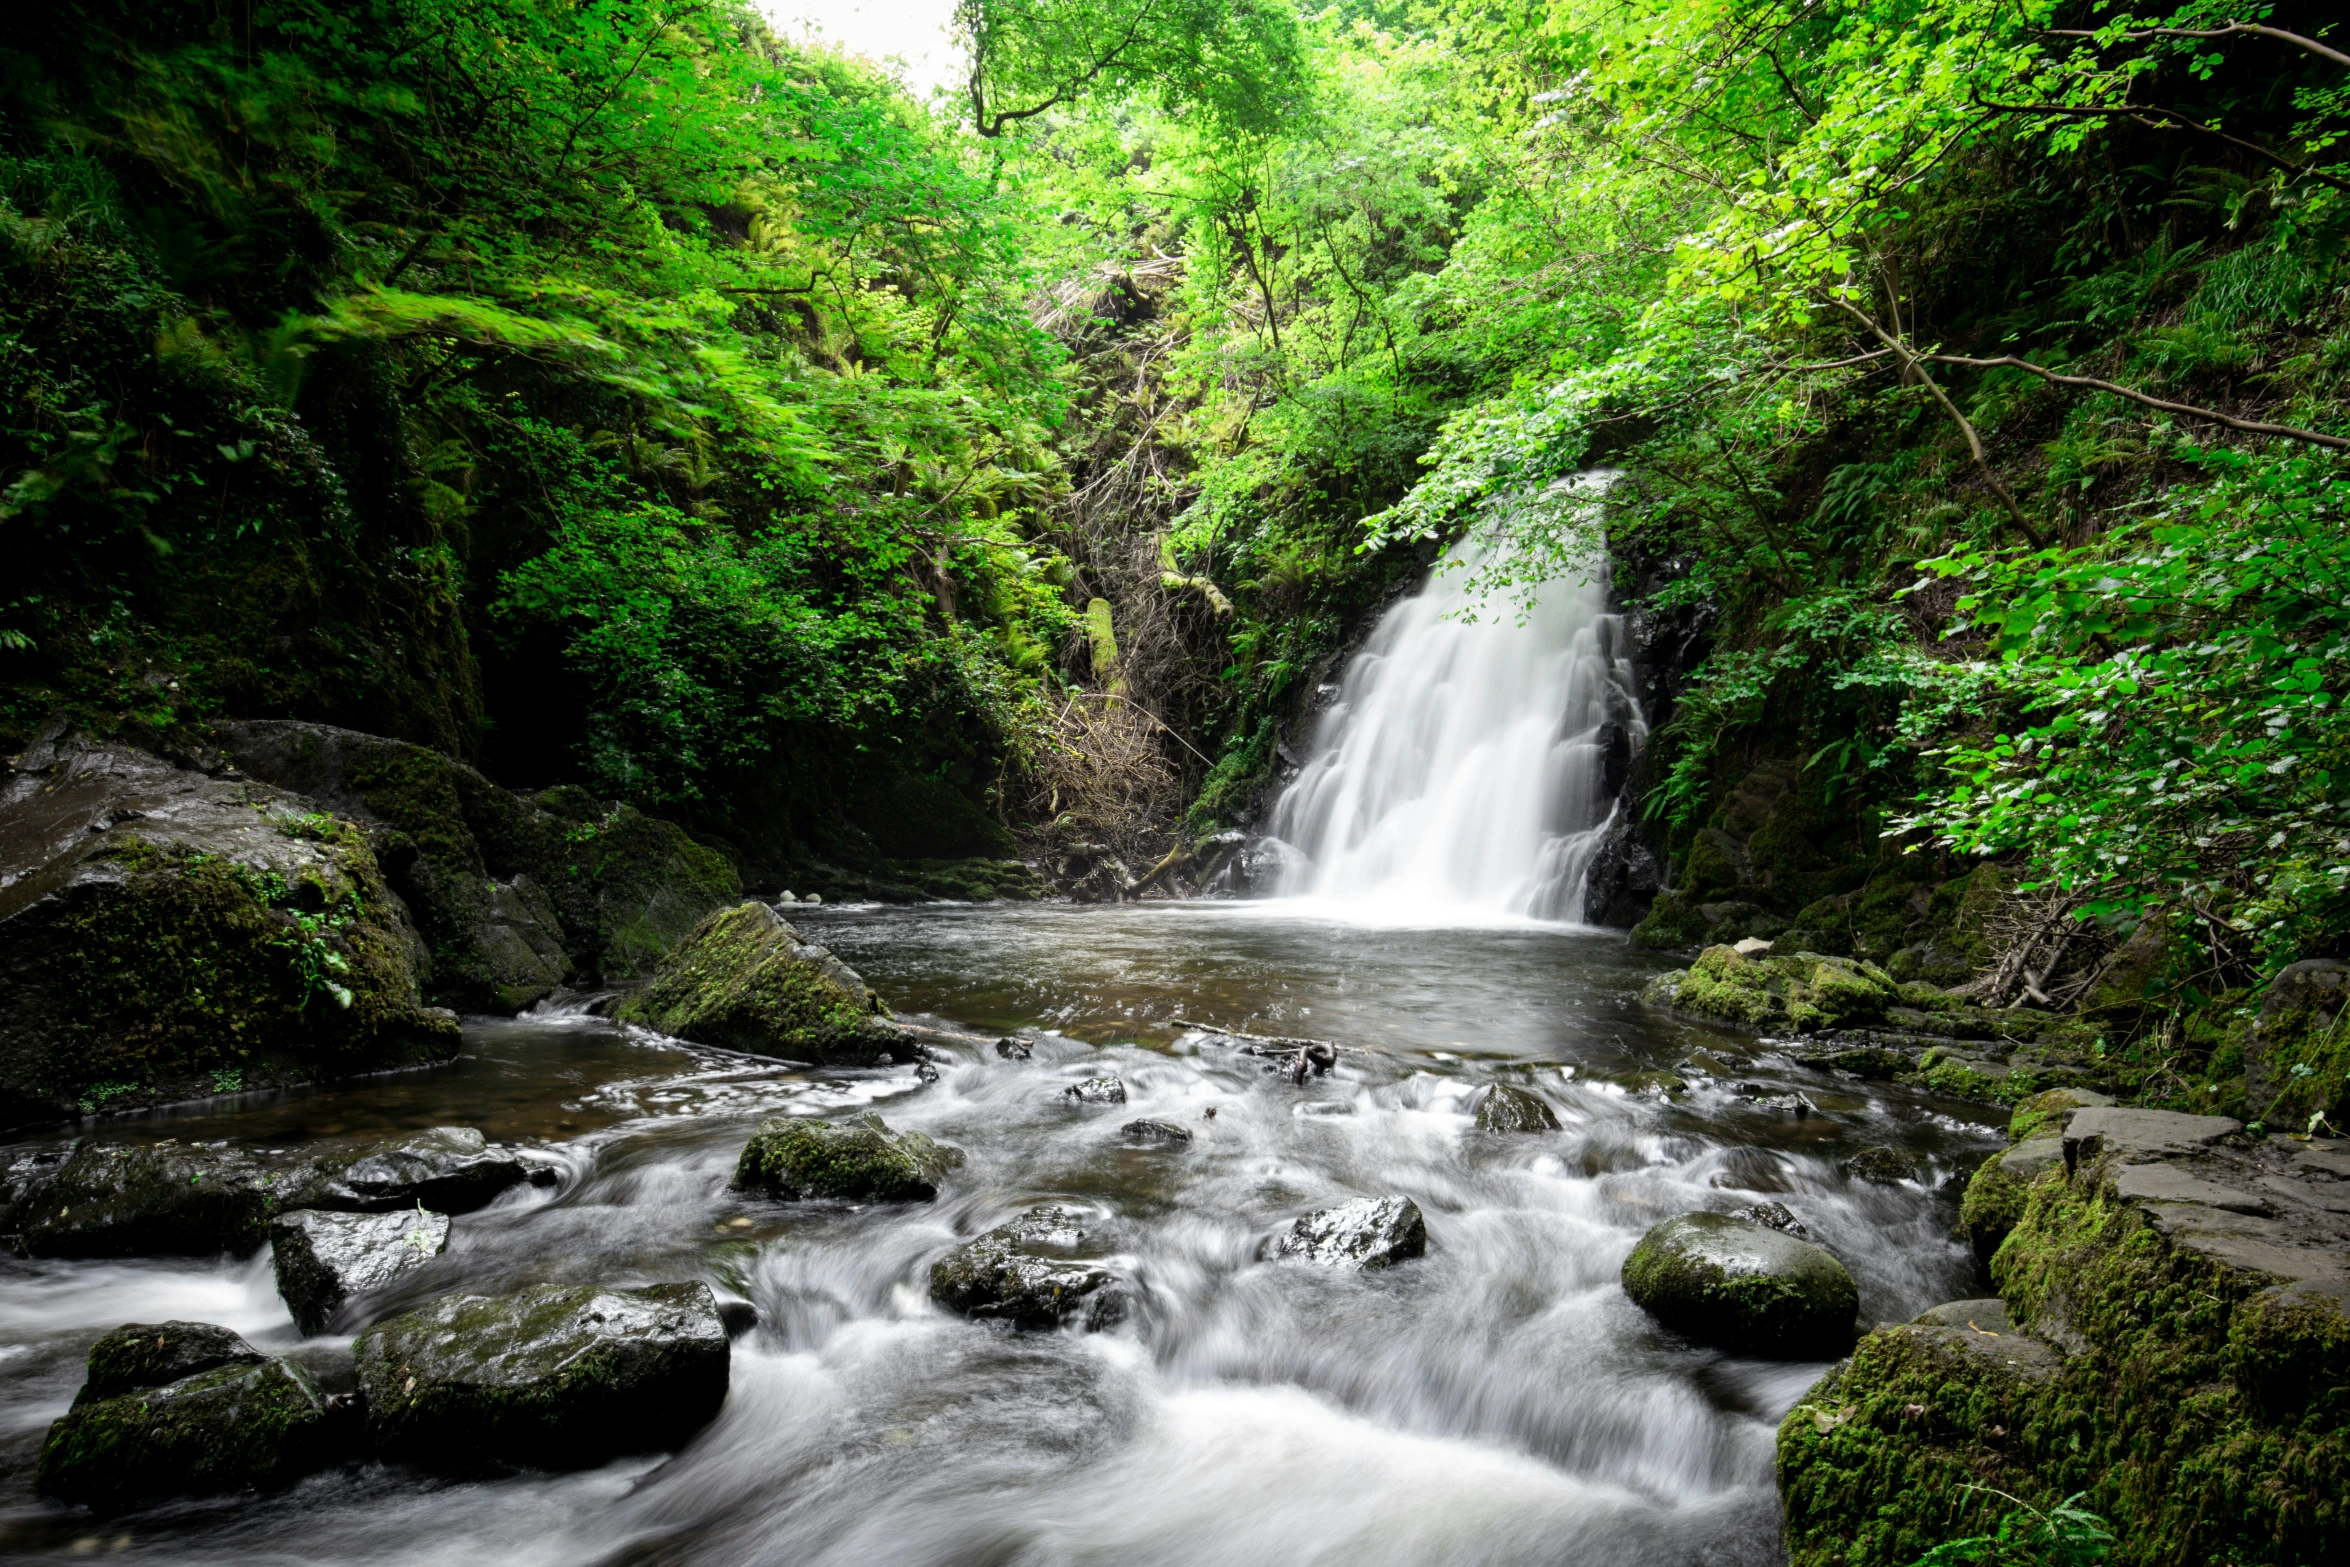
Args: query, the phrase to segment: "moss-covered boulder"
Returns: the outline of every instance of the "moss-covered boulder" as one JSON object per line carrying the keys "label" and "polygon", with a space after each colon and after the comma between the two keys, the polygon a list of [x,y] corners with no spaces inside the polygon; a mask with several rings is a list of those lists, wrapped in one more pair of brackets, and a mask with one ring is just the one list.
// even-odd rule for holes
{"label": "moss-covered boulder", "polygon": [[1092,1331],[1115,1324],[1127,1310],[1127,1290],[1116,1271],[1086,1256],[1092,1216],[1064,1205],[1042,1205],[956,1249],[933,1265],[930,1276],[930,1296],[948,1309],[970,1317],[1003,1321],[1024,1329],[1051,1329],[1076,1320]]}
{"label": "moss-covered boulder", "polygon": [[910,1033],[886,1020],[881,1002],[855,973],[823,947],[808,943],[770,905],[744,902],[706,917],[670,954],[647,985],[621,1000],[615,1015],[680,1038],[748,1053],[809,1061],[866,1064],[878,1058],[901,1062],[919,1059],[921,1049]]}
{"label": "moss-covered boulder", "polygon": [[1504,1084],[1497,1084],[1486,1090],[1479,1100],[1475,1114],[1475,1124],[1479,1131],[1507,1134],[1557,1131],[1561,1126],[1556,1114],[1547,1101],[1531,1091]]}
{"label": "moss-covered boulder", "polygon": [[1958,1228],[1980,1260],[1987,1264],[2022,1217],[2030,1185],[2052,1169],[2062,1170],[2062,1138],[2051,1135],[2029,1138],[1989,1158],[1972,1174],[1962,1199]]}
{"label": "moss-covered boulder", "polygon": [[191,772],[129,748],[67,739],[35,747],[18,758],[0,790],[0,1129],[228,1091],[294,1083],[448,1059],[459,1045],[455,1018],[421,1005],[422,945],[361,827],[275,788]]}
{"label": "moss-covered boulder", "polygon": [[530,1005],[567,979],[633,980],[648,972],[705,915],[740,898],[740,882],[731,861],[673,824],[565,787],[530,796],[500,788],[472,767],[423,746],[314,723],[267,719],[214,725],[214,733],[236,764],[250,775],[315,799],[382,834],[393,883],[415,914],[431,952],[426,987],[435,1000],[463,1009],[512,1012]]}
{"label": "moss-covered boulder", "polygon": [[2325,1109],[2336,1123],[2350,1123],[2350,1032],[2337,1026],[2350,999],[2350,965],[2335,959],[2308,959],[2289,965],[2273,976],[2251,1027],[2241,1030],[2246,1113],[2273,1130],[2287,1131],[2304,1129],[2314,1112]]}
{"label": "moss-covered boulder", "polygon": [[50,1257],[246,1254],[260,1246],[273,1205],[270,1174],[252,1159],[223,1146],[84,1142],[77,1146],[61,1167],[21,1202],[13,1216],[20,1244],[32,1255]]}
{"label": "moss-covered boulder", "polygon": [[867,1114],[842,1123],[795,1117],[774,1118],[763,1122],[740,1154],[733,1184],[737,1190],[755,1191],[787,1200],[824,1199],[890,1202],[933,1201],[946,1174],[962,1162],[961,1152],[915,1132],[893,1133],[878,1115]]}
{"label": "moss-covered boulder", "polygon": [[2018,1102],[2009,1118],[2008,1135],[2012,1143],[2062,1134],[2074,1112],[2083,1108],[2110,1107],[2117,1103],[2111,1095],[2087,1088],[2065,1086],[2042,1091]]}
{"label": "moss-covered boulder", "polygon": [[384,1455],[446,1470],[580,1467],[624,1454],[680,1447],[717,1414],[730,1384],[730,1345],[715,1299],[705,1284],[675,1283],[632,1289],[553,1285],[496,1297],[452,1296],[370,1328],[356,1343],[357,1366],[369,1433]]}
{"label": "moss-covered boulder", "polygon": [[316,1335],[340,1324],[353,1302],[422,1267],[446,1248],[451,1221],[444,1215],[416,1209],[400,1213],[341,1213],[300,1210],[278,1216],[268,1228],[274,1271],[280,1295],[303,1333]]}
{"label": "moss-covered boulder", "polygon": [[1696,962],[1675,981],[1654,980],[1647,994],[1688,1015],[1759,1031],[1811,1032],[1881,1023],[1902,1000],[1901,987],[1883,970],[1872,963],[1809,952],[1747,956],[1728,946],[1713,946],[1702,952]]}
{"label": "moss-covered boulder", "polygon": [[2247,1141],[2232,1119],[2096,1106],[2078,1110],[2062,1133],[2016,1145],[2002,1164],[2043,1143],[2015,1225],[1989,1264],[2000,1302],[1971,1302],[1967,1320],[1875,1332],[1781,1424],[1777,1457],[1791,1567],[1905,1567],[1938,1542],[1986,1530],[2018,1500],[2039,1508],[2084,1492],[2083,1506],[2111,1521],[2118,1538],[2110,1560],[2125,1567],[2212,1562],[2274,1567],[2335,1558],[2350,1487],[2350,1277],[2350,1144],[2328,1139]]}
{"label": "moss-covered boulder", "polygon": [[128,1325],[101,1339],[91,1353],[90,1380],[70,1411],[52,1425],[40,1453],[36,1482],[41,1493],[109,1515],[172,1496],[217,1494],[284,1485],[344,1455],[347,1421],[302,1367],[262,1356],[228,1331],[201,1324]]}
{"label": "moss-covered boulder", "polygon": [[1852,1342],[1858,1305],[1857,1288],[1847,1269],[1823,1248],[1756,1222],[1713,1213],[1690,1213],[1664,1221],[1647,1232],[1623,1265],[1622,1282],[1632,1300],[1665,1326],[1692,1339],[1737,1354],[1818,1360],[1842,1353]]}

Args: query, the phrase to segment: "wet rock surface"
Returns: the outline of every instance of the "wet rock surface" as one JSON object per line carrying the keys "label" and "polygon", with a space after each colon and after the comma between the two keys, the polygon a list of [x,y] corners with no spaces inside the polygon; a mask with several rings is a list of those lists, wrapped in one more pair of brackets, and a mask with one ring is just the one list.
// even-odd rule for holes
{"label": "wet rock surface", "polygon": [[1552,1132],[1560,1129],[1559,1117],[1547,1102],[1531,1091],[1508,1085],[1496,1085],[1484,1091],[1475,1113],[1475,1123],[1479,1131],[1502,1134]]}
{"label": "wet rock surface", "polygon": [[1376,1270],[1425,1255],[1427,1247],[1426,1223],[1418,1205],[1406,1196],[1365,1198],[1301,1216],[1274,1246],[1276,1256],[1327,1267]]}
{"label": "wet rock surface", "polygon": [[1623,1285],[1633,1301],[1663,1325],[1690,1338],[1734,1353],[1796,1359],[1826,1358],[1841,1353],[1852,1341],[1858,1304],[1857,1288],[1847,1269],[1823,1248],[1763,1224],[1714,1213],[1693,1213],[1666,1220],[1648,1231],[1622,1266]]}
{"label": "wet rock surface", "polygon": [[149,1144],[83,1142],[19,1203],[13,1217],[23,1247],[34,1256],[70,1258],[249,1253],[260,1245],[272,1203],[264,1170],[249,1157],[226,1148],[163,1143]]}
{"label": "wet rock surface", "polygon": [[833,1199],[887,1202],[928,1201],[936,1198],[940,1181],[963,1160],[960,1151],[913,1132],[893,1132],[878,1115],[867,1115],[839,1124],[810,1118],[780,1117],[764,1121],[741,1153],[733,1183],[737,1190],[756,1191],[786,1200]]}
{"label": "wet rock surface", "polygon": [[449,1059],[459,1044],[455,1018],[421,1004],[426,951],[401,900],[388,887],[369,832],[301,797],[248,780],[207,776],[126,746],[62,734],[28,748],[0,780],[0,1129],[65,1120],[83,1109],[127,1109],[211,1094]]}
{"label": "wet rock surface", "polygon": [[1127,1103],[1127,1087],[1121,1079],[1108,1076],[1097,1076],[1069,1086],[1062,1091],[1065,1098],[1074,1103],[1103,1105]]}
{"label": "wet rock surface", "polygon": [[1051,1329],[1076,1320],[1092,1331],[1114,1325],[1127,1311],[1129,1288],[1112,1268],[1080,1257],[1096,1217],[1066,1205],[1042,1205],[982,1235],[934,1264],[930,1273],[930,1296],[947,1308],[967,1316],[1005,1321],[1025,1329]]}
{"label": "wet rock surface", "polygon": [[532,1169],[512,1153],[491,1147],[479,1129],[445,1125],[344,1149],[304,1162],[276,1184],[275,1193],[280,1206],[372,1212],[423,1206],[440,1213],[471,1213],[532,1178]]}
{"label": "wet rock surface", "polygon": [[1919,1179],[1923,1170],[1916,1158],[1906,1151],[1889,1145],[1873,1145],[1859,1151],[1842,1162],[1841,1169],[1851,1178],[1877,1184],[1894,1185]]}
{"label": "wet rock surface", "polygon": [[1147,1146],[1178,1147],[1192,1143],[1194,1135],[1190,1129],[1167,1121],[1145,1118],[1125,1123],[1120,1129],[1120,1135],[1126,1142]]}
{"label": "wet rock surface", "polygon": [[820,1062],[912,1062],[920,1057],[913,1034],[885,1020],[881,1003],[855,972],[824,948],[806,941],[768,905],[753,901],[738,904],[704,919],[663,962],[650,983],[621,1001],[614,1015],[678,1038],[759,1055]]}
{"label": "wet rock surface", "polygon": [[318,1334],[340,1324],[347,1305],[426,1264],[446,1248],[451,1221],[444,1215],[420,1210],[354,1214],[299,1210],[274,1218],[268,1229],[278,1290],[304,1334]]}
{"label": "wet rock surface", "polygon": [[370,1435],[384,1455],[447,1470],[583,1466],[623,1454],[679,1447],[715,1416],[727,1393],[731,1369],[728,1336],[712,1292],[698,1282],[629,1289],[556,1285],[499,1296],[451,1296],[372,1328],[357,1342],[357,1363]]}
{"label": "wet rock surface", "polygon": [[42,1494],[107,1515],[175,1496],[216,1494],[282,1486],[345,1455],[350,1421],[300,1366],[260,1355],[227,1330],[203,1324],[171,1323],[158,1326],[130,1325],[100,1340],[92,1350],[90,1379],[68,1413],[52,1425],[38,1457],[37,1485]]}
{"label": "wet rock surface", "polygon": [[[1804,1567],[1854,1558],[1893,1560],[1936,1533],[1951,1484],[1991,1484],[2012,1495],[2086,1495],[2083,1506],[2127,1524],[2135,1560],[2226,1560],[2241,1539],[2266,1540],[2264,1561],[2320,1560],[2331,1548],[2317,1505],[2350,1482],[2350,1413],[2339,1400],[2350,1354],[2350,1141],[2251,1137],[2231,1118],[2041,1099],[2020,1108],[2014,1124],[2028,1135],[1975,1173],[1961,1216],[2000,1297],[1958,1302],[1873,1334],[1782,1423],[1778,1444],[1791,1562]],[[1878,1479],[1865,1503],[1849,1489],[1856,1464]]]}

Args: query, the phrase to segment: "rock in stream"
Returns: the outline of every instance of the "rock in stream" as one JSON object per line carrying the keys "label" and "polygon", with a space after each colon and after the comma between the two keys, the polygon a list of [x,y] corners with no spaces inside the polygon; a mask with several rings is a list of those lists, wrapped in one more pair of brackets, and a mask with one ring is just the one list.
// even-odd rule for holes
{"label": "rock in stream", "polygon": [[1003,1320],[1021,1328],[1050,1329],[1081,1317],[1089,1331],[1111,1326],[1125,1315],[1128,1294],[1118,1275],[1103,1265],[1074,1257],[1088,1238],[1088,1215],[1063,1205],[1040,1206],[962,1246],[932,1266],[930,1281],[931,1298],[962,1315]]}
{"label": "rock in stream", "polygon": [[945,1174],[963,1161],[961,1152],[915,1132],[893,1133],[877,1114],[838,1123],[799,1117],[776,1117],[763,1122],[741,1152],[733,1184],[736,1189],[760,1191],[785,1200],[820,1198],[891,1202],[932,1201]]}
{"label": "rock in stream", "polygon": [[332,1327],[351,1301],[420,1268],[446,1249],[451,1220],[441,1214],[416,1209],[386,1213],[336,1213],[300,1210],[273,1219],[268,1231],[279,1292],[304,1334],[320,1334]]}
{"label": "rock in stream", "polygon": [[1666,1220],[1648,1231],[1623,1264],[1622,1283],[1633,1301],[1667,1327],[1690,1338],[1734,1353],[1797,1359],[1831,1358],[1852,1344],[1858,1305],[1857,1287],[1847,1269],[1823,1248],[1752,1220],[1701,1211]]}
{"label": "rock in stream", "polygon": [[1406,1196],[1361,1199],[1301,1216],[1275,1246],[1277,1255],[1323,1266],[1375,1270],[1424,1255],[1428,1243],[1424,1218],[1416,1204]]}

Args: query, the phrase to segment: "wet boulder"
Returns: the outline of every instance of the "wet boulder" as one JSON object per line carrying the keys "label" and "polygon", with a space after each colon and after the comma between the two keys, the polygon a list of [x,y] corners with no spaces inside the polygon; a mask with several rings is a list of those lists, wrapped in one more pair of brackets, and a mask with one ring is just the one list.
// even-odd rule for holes
{"label": "wet boulder", "polygon": [[1419,1207],[1406,1196],[1359,1199],[1302,1216],[1276,1244],[1276,1255],[1323,1266],[1375,1270],[1424,1255],[1427,1245],[1426,1223]]}
{"label": "wet boulder", "polygon": [[1777,1202],[1765,1200],[1731,1211],[1730,1217],[1755,1223],[1805,1241],[1816,1241],[1815,1235],[1789,1208]]}
{"label": "wet boulder", "polygon": [[1508,1085],[1493,1085],[1480,1099],[1475,1115],[1477,1130],[1491,1133],[1528,1133],[1558,1131],[1561,1125],[1551,1106],[1539,1096],[1527,1090]]}
{"label": "wet boulder", "polygon": [[1025,1061],[1032,1058],[1033,1048],[1030,1041],[1016,1036],[1005,1036],[995,1041],[994,1050],[999,1059]]}
{"label": "wet boulder", "polygon": [[1904,1150],[1887,1145],[1872,1145],[1861,1150],[1841,1162],[1841,1170],[1850,1178],[1880,1185],[1897,1185],[1919,1179],[1922,1167],[1916,1157]]}
{"label": "wet boulder", "polygon": [[1121,1137],[1127,1142],[1145,1146],[1177,1147],[1189,1144],[1193,1139],[1193,1133],[1187,1128],[1167,1121],[1144,1118],[1126,1123],[1120,1128]]}
{"label": "wet boulder", "polygon": [[1102,1264],[1078,1257],[1088,1238],[1086,1214],[1066,1206],[1047,1204],[1034,1209],[960,1247],[932,1266],[930,1296],[948,1309],[970,1317],[1006,1321],[1019,1328],[1052,1329],[1077,1319],[1094,1331],[1122,1319],[1128,1295],[1118,1275]]}
{"label": "wet boulder", "polygon": [[353,1301],[421,1267],[446,1249],[450,1223],[447,1216],[418,1209],[385,1213],[341,1213],[300,1210],[279,1216],[268,1226],[279,1293],[305,1335],[325,1332]]}
{"label": "wet boulder", "polygon": [[1669,1219],[1650,1229],[1625,1261],[1621,1280],[1633,1301],[1669,1329],[1731,1353],[1797,1359],[1823,1359],[1844,1353],[1852,1343],[1858,1306],[1857,1288],[1847,1269],[1823,1248],[1756,1222],[1700,1211]]}
{"label": "wet boulder", "polygon": [[736,1189],[762,1192],[785,1200],[824,1199],[893,1202],[933,1200],[946,1173],[962,1162],[961,1152],[915,1132],[893,1133],[878,1115],[867,1114],[843,1123],[796,1117],[771,1118],[761,1124],[740,1155],[733,1184]]}
{"label": "wet boulder", "polygon": [[102,1338],[92,1349],[89,1380],[69,1412],[52,1425],[38,1460],[37,1483],[40,1493],[108,1515],[171,1496],[219,1494],[285,1485],[346,1452],[348,1417],[301,1367],[263,1356],[227,1330],[204,1324],[127,1325]]}
{"label": "wet boulder", "polygon": [[355,1346],[369,1432],[384,1455],[449,1470],[582,1467],[624,1454],[680,1447],[718,1413],[731,1378],[728,1334],[710,1289],[697,1281],[631,1289],[551,1285],[500,1296],[450,1296],[371,1328]]}
{"label": "wet boulder", "polygon": [[720,911],[703,920],[662,963],[649,983],[621,1001],[614,1015],[678,1038],[752,1054],[808,1061],[865,1064],[881,1056],[899,1064],[919,1060],[921,1050],[910,1033],[879,1015],[887,1010],[854,972],[823,947],[807,943],[772,907],[752,900]]}
{"label": "wet boulder", "polygon": [[1127,1089],[1122,1080],[1114,1076],[1096,1076],[1067,1087],[1062,1091],[1065,1098],[1077,1104],[1125,1104],[1128,1097]]}
{"label": "wet boulder", "polygon": [[422,1005],[423,946],[403,904],[387,884],[369,831],[307,799],[248,780],[212,778],[125,746],[60,735],[28,748],[0,783],[0,1129],[229,1092],[450,1059],[460,1044],[455,1016]]}
{"label": "wet boulder", "polygon": [[378,1212],[422,1206],[443,1213],[464,1213],[483,1207],[507,1190],[531,1180],[532,1170],[509,1152],[492,1148],[478,1129],[443,1125],[322,1155],[278,1184],[280,1206],[365,1212]]}
{"label": "wet boulder", "polygon": [[63,1163],[18,1204],[14,1218],[22,1246],[34,1256],[73,1258],[249,1253],[260,1245],[272,1204],[263,1170],[251,1158],[219,1146],[82,1142]]}

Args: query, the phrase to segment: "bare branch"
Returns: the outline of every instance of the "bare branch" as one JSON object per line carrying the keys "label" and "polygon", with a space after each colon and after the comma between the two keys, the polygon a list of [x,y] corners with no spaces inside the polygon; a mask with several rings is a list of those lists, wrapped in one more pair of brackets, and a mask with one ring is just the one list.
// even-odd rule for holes
{"label": "bare branch", "polygon": [[2014,367],[2056,384],[2086,388],[2110,394],[2141,405],[2214,423],[2246,433],[2293,439],[2338,450],[2350,450],[2350,439],[2285,425],[2237,418],[2217,411],[2157,398],[2098,378],[2062,374],[2014,356],[1984,358],[1932,353],[1917,356],[1928,361],[1978,368]]}
{"label": "bare branch", "polygon": [[[2193,38],[2212,39],[2242,34],[2264,36],[2280,40],[2333,63],[2350,68],[2350,56],[2305,36],[2257,23],[2231,22],[2221,27],[2212,29],[2181,29],[2160,27],[2130,30],[2117,35],[2116,41],[2138,41],[2155,37]],[[2101,39],[2101,34],[2095,30],[2049,29],[2050,36]]]}

